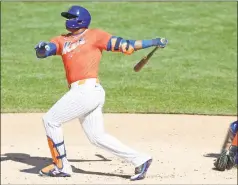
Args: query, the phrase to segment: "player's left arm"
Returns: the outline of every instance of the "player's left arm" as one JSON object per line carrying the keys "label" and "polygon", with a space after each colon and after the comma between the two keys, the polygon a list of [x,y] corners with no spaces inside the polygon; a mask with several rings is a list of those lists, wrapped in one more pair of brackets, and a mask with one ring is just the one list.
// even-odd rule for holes
{"label": "player's left arm", "polygon": [[159,38],[144,40],[132,40],[121,38],[123,37],[112,36],[108,42],[107,45],[107,51],[117,52],[121,52],[125,54],[129,55],[138,50],[139,50],[155,46],[163,48],[167,45],[168,41],[167,39],[163,38]]}
{"label": "player's left arm", "polygon": [[36,52],[36,57],[40,59],[46,58],[50,56],[59,55],[61,54],[61,49],[59,39],[60,38],[56,37],[50,40],[50,42],[46,41],[48,42],[43,41],[39,42],[34,48]]}
{"label": "player's left arm", "polygon": [[41,59],[44,58],[54,55],[56,55],[57,48],[56,44],[55,44],[51,42],[39,42],[35,47],[36,54],[37,58]]}

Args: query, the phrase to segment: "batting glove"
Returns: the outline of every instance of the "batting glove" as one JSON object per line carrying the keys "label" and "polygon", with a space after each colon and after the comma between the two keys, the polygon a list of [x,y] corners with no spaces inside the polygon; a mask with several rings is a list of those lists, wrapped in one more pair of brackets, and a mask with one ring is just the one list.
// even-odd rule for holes
{"label": "batting glove", "polygon": [[37,58],[42,59],[40,58],[45,58],[46,56],[46,51],[49,49],[48,42],[42,42],[44,41],[40,42],[33,48],[36,50],[36,54]]}
{"label": "batting glove", "polygon": [[156,38],[156,43],[157,47],[161,48],[165,48],[168,43],[168,40],[164,38]]}
{"label": "batting glove", "polygon": [[41,49],[45,49],[45,45],[46,47],[48,43],[43,41],[39,42],[35,47],[34,46],[35,50]]}

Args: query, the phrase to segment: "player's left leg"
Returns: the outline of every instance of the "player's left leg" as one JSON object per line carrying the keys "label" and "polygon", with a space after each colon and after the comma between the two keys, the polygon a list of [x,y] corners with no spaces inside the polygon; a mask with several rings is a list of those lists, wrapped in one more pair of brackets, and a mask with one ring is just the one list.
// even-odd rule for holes
{"label": "player's left leg", "polygon": [[83,129],[91,143],[99,147],[108,151],[117,156],[122,158],[131,163],[136,167],[135,171],[135,175],[131,177],[131,180],[139,180],[144,178],[146,174],[147,170],[150,165],[152,161],[152,160],[151,156],[144,154],[138,152],[123,144],[118,140],[114,137],[105,132],[103,119],[102,108],[103,105],[101,105],[85,117],[84,118],[80,120]]}
{"label": "player's left leg", "polygon": [[40,172],[41,175],[48,176],[60,177],[71,176],[72,172],[71,166],[67,159],[62,127],[62,124],[76,118],[83,117],[87,114],[93,110],[100,104],[102,91],[96,86],[96,79],[88,80],[84,85],[79,85],[76,82],[71,88],[60,100],[56,102],[53,106],[43,117],[43,121],[50,150],[53,161],[53,164],[43,168]]}

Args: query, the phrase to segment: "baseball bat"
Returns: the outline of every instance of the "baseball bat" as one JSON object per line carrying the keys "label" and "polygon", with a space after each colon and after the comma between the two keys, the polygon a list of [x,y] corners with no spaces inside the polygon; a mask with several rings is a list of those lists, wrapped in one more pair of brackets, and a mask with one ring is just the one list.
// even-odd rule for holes
{"label": "baseball bat", "polygon": [[140,60],[134,67],[134,71],[137,72],[141,70],[145,64],[147,64],[149,60],[153,55],[155,52],[159,47],[156,46],[153,50]]}

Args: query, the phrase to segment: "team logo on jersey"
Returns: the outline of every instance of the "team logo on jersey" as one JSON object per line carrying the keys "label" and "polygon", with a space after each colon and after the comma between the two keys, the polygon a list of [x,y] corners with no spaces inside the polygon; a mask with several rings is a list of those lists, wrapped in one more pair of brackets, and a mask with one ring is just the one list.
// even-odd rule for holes
{"label": "team logo on jersey", "polygon": [[85,44],[85,39],[84,38],[80,38],[78,41],[74,42],[65,42],[63,48],[62,55],[63,55],[70,52],[74,50],[79,46]]}
{"label": "team logo on jersey", "polygon": [[79,43],[80,45],[85,44],[85,39],[84,38],[80,38]]}

